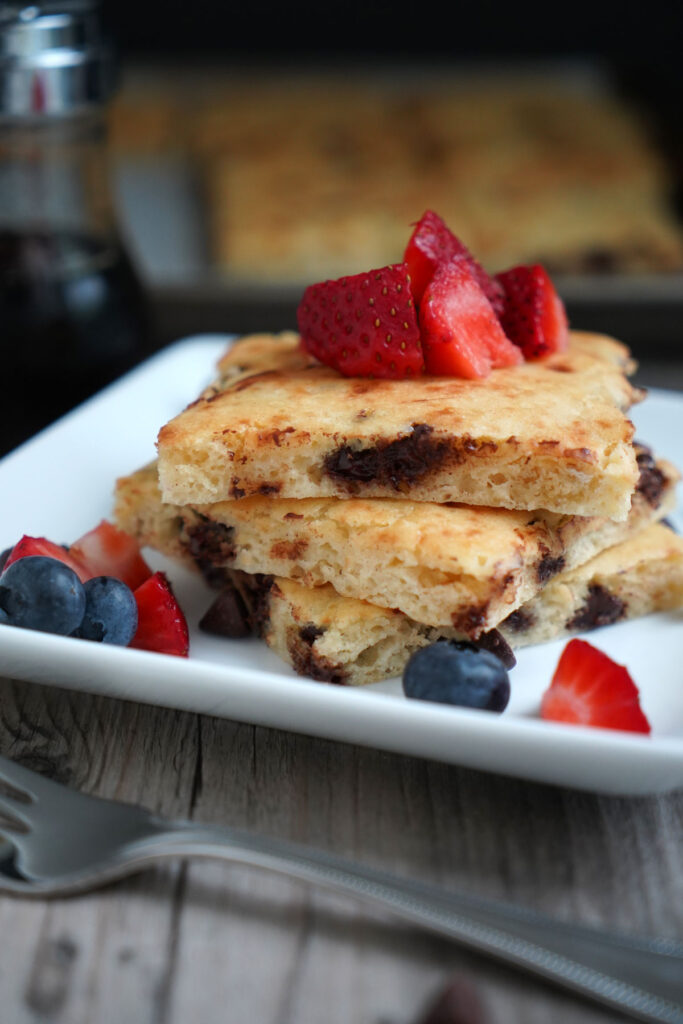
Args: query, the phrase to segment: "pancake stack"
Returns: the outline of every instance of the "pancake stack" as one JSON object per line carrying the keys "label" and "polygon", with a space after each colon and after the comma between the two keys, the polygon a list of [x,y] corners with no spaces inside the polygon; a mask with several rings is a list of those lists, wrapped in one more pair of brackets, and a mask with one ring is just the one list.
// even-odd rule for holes
{"label": "pancake stack", "polygon": [[399,674],[413,651],[441,637],[465,639],[490,648],[512,665],[514,648],[683,605],[683,541],[659,522],[674,506],[678,470],[635,441],[627,410],[645,396],[627,379],[635,367],[625,346],[603,336],[573,332],[568,350],[475,380],[428,376],[406,381],[343,377],[302,351],[297,334],[257,335],[240,340],[221,358],[213,384],[158,433],[158,461],[118,481],[115,512],[118,524],[145,545],[197,568],[218,592],[201,625],[226,637],[257,633],[300,674],[335,683],[362,684]]}

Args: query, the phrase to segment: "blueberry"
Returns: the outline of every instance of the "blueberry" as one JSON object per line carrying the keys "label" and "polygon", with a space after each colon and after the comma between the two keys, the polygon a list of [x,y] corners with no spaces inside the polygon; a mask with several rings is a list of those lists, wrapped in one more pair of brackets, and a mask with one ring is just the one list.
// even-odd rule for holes
{"label": "blueberry", "polygon": [[79,626],[83,616],[86,601],[84,588],[75,572],[63,563],[46,556],[26,556],[11,564],[0,577],[0,606],[7,616],[7,622],[11,625],[68,636]]}
{"label": "blueberry", "polygon": [[100,576],[88,580],[84,585],[86,601],[83,619],[75,635],[82,638],[110,644],[126,646],[136,633],[138,620],[137,605],[131,589],[119,579],[108,576]]}
{"label": "blueberry", "polygon": [[509,674],[500,659],[488,651],[470,643],[440,640],[415,652],[408,661],[403,674],[403,689],[407,697],[499,712],[504,710],[508,703],[510,695]]}

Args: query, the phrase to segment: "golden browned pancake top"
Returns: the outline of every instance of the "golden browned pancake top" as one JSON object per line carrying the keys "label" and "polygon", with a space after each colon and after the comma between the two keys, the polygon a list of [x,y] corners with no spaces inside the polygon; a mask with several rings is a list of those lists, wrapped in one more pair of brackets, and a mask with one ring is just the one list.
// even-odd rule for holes
{"label": "golden browned pancake top", "polygon": [[220,361],[218,378],[204,394],[160,431],[158,442],[160,479],[164,500],[178,503],[209,502],[261,493],[292,497],[359,494],[376,497],[402,494],[419,501],[462,501],[474,504],[625,517],[637,475],[631,443],[633,429],[624,412],[641,396],[626,379],[633,366],[626,346],[603,336],[573,332],[569,351],[518,367],[496,370],[483,380],[428,376],[400,381],[345,377],[302,352],[297,334],[251,336],[236,343]]}

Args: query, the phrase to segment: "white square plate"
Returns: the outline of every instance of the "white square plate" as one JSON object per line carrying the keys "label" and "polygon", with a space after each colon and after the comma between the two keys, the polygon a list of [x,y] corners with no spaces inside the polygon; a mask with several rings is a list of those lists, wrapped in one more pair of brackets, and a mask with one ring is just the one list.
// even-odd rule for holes
{"label": "white square plate", "polygon": [[[191,625],[190,659],[112,647],[4,626],[0,628],[0,672],[6,676],[204,713],[424,757],[543,782],[622,795],[662,792],[683,785],[683,671],[681,664],[683,613],[658,615],[592,632],[591,641],[629,669],[641,692],[642,704],[653,728],[651,737],[542,722],[538,717],[539,704],[565,642],[560,641],[521,651],[511,677],[513,698],[503,715],[406,700],[399,679],[357,689],[330,686],[299,678],[258,640],[230,641],[202,634],[196,625],[213,596],[200,580],[154,554],[149,563],[167,571]],[[111,514],[114,479],[154,458],[157,430],[205,386],[229,338],[211,335],[179,341],[0,461],[0,551],[25,533],[67,544]],[[638,438],[683,467],[683,396],[659,390],[634,410]]]}

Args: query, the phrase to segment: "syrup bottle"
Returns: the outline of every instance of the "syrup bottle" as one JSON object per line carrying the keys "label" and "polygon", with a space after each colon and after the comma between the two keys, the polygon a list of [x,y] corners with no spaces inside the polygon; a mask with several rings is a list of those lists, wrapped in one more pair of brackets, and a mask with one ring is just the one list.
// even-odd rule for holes
{"label": "syrup bottle", "polygon": [[28,6],[3,4],[0,9],[0,453],[5,452],[125,372],[150,352],[149,316],[144,290],[119,233],[107,175],[106,106],[113,90],[114,77],[111,53],[103,40],[97,7],[93,0],[65,0]]}

